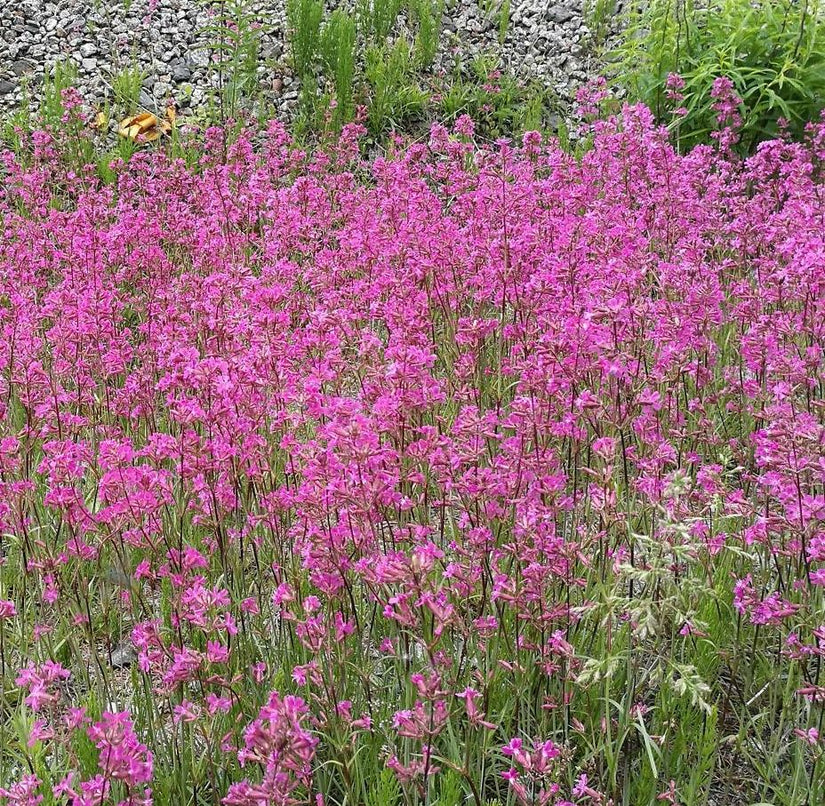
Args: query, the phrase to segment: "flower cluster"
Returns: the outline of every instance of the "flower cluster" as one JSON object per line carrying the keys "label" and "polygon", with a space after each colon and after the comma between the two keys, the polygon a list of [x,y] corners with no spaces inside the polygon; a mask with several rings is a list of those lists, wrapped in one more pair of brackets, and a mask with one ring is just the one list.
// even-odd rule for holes
{"label": "flower cluster", "polygon": [[516,802],[527,804],[701,802],[725,784],[708,748],[735,734],[743,780],[763,782],[736,797],[755,801],[825,785],[822,755],[825,551],[825,193],[825,125],[811,125],[807,142],[767,141],[745,162],[733,154],[738,102],[730,86],[718,81],[712,101],[724,127],[717,142],[680,154],[642,106],[597,118],[607,89],[595,86],[587,149],[573,156],[536,133],[480,148],[469,120],[369,162],[359,156],[360,126],[345,127],[339,141],[307,154],[274,122],[261,136],[209,129],[188,162],[148,149],[113,167],[113,185],[67,166],[57,132],[37,132],[22,155],[4,154],[0,249],[0,661],[6,696],[20,689],[20,729],[0,749],[0,803],[225,804]]}

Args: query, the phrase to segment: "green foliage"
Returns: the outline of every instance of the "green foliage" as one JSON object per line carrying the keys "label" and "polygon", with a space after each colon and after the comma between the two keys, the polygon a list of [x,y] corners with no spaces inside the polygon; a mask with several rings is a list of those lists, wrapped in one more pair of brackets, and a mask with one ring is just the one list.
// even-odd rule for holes
{"label": "green foliage", "polygon": [[323,3],[319,0],[287,0],[287,16],[289,27],[289,35],[295,70],[303,82],[310,76],[318,53],[321,35],[321,24],[323,16]]}
{"label": "green foliage", "polygon": [[401,802],[402,793],[397,779],[394,773],[389,769],[385,768],[376,777],[370,789],[365,802],[365,806],[395,806]]}
{"label": "green foliage", "polygon": [[[336,129],[353,118],[356,94],[367,102],[369,127],[375,137],[392,129],[413,124],[422,119],[429,94],[420,86],[418,73],[431,67],[437,54],[444,0],[360,0],[353,15],[336,8],[325,21],[323,6],[319,0],[289,0],[288,9],[293,56],[296,70],[304,86],[297,130],[306,134],[327,129],[330,124]],[[403,37],[390,42],[390,35],[405,4],[416,34],[413,46]],[[332,89],[320,96],[316,94],[315,77],[320,72]],[[357,57],[360,48],[365,48],[363,74],[356,73]],[[335,100],[333,115],[329,114],[330,100]]]}
{"label": "green foliage", "polygon": [[595,44],[599,46],[603,43],[608,32],[611,20],[613,19],[616,12],[616,0],[586,0],[584,7],[584,16],[591,33],[592,38]]}
{"label": "green foliage", "polygon": [[365,76],[370,89],[370,101],[368,113],[369,128],[375,137],[388,130],[406,125],[418,119],[424,111],[427,95],[416,83],[414,74],[411,50],[407,40],[401,37],[393,45],[375,46],[368,48],[366,55]]}
{"label": "green foliage", "polygon": [[489,22],[494,24],[497,29],[498,33],[499,42],[503,44],[509,28],[510,18],[510,0],[480,0],[479,6]]}
{"label": "green foliage", "polygon": [[135,112],[138,108],[140,103],[139,99],[145,75],[136,62],[129,67],[125,68],[113,75],[111,83],[115,101],[118,106],[118,112],[124,117]]}
{"label": "green foliage", "polygon": [[409,0],[409,7],[410,15],[417,27],[415,42],[415,58],[419,67],[426,69],[432,66],[438,50],[439,35],[444,7],[443,0]]}
{"label": "green foliage", "polygon": [[66,61],[59,61],[45,74],[39,107],[35,114],[29,114],[28,99],[24,98],[20,109],[4,117],[0,131],[0,141],[5,146],[20,154],[23,147],[21,137],[37,126],[59,128],[64,125],[63,119],[65,112],[62,95],[63,91],[75,86],[77,78],[77,70],[73,63]]}
{"label": "green foliage", "polygon": [[5,116],[0,127],[0,143],[4,148],[8,148],[19,154],[22,148],[21,139],[21,134],[29,130],[31,125],[30,115],[25,107]]}
{"label": "green foliage", "polygon": [[218,11],[207,26],[201,27],[200,34],[205,43],[200,47],[210,52],[210,64],[217,81],[217,116],[221,123],[236,118],[245,98],[253,98],[257,87],[257,71],[262,27],[246,0],[219,0]]}
{"label": "green foliage", "polygon": [[321,54],[326,72],[332,79],[335,90],[335,99],[337,103],[335,117],[338,124],[349,121],[352,117],[353,107],[353,86],[355,71],[356,39],[355,20],[342,9],[335,9],[323,29],[321,36]]}
{"label": "green foliage", "polygon": [[461,803],[464,788],[460,776],[451,770],[448,770],[439,777],[439,795],[437,799],[433,801],[433,806],[454,806]]}
{"label": "green foliage", "polygon": [[[728,76],[742,100],[743,142],[746,148],[777,133],[780,118],[788,120],[793,134],[800,134],[806,122],[817,118],[825,96],[825,42],[823,38],[823,13],[819,0],[710,0],[701,4],[692,0],[651,0],[632,9],[627,18],[623,40],[610,57],[617,82],[634,98],[647,104],[661,120],[668,120],[673,106],[683,106],[688,113],[672,121],[684,148],[706,140],[716,123],[710,91],[717,76]],[[666,81],[669,73],[678,73],[685,80],[684,101],[675,102],[667,98]]]}
{"label": "green foliage", "polygon": [[371,41],[379,46],[384,45],[402,9],[403,0],[358,0],[357,9],[357,16],[362,34],[366,40]]}
{"label": "green foliage", "polygon": [[498,14],[498,26],[499,42],[503,44],[506,38],[509,27],[510,19],[510,0],[502,0]]}
{"label": "green foliage", "polygon": [[44,125],[60,125],[64,112],[62,96],[62,92],[74,86],[77,80],[77,70],[73,63],[60,61],[55,64],[50,74],[45,74],[39,115]]}
{"label": "green foliage", "polygon": [[498,69],[496,61],[488,57],[478,56],[471,65],[469,75],[465,75],[457,68],[440,95],[438,110],[439,118],[446,122],[454,122],[460,115],[467,114],[475,121],[477,133],[483,138],[492,139],[503,136],[514,136],[529,130],[545,130],[550,128],[555,106],[555,98],[547,89],[537,82],[520,82],[511,75]]}
{"label": "green foliage", "polygon": [[[72,752],[78,763],[78,768],[84,776],[91,778],[96,774],[99,754],[94,742],[85,731],[73,731],[71,735],[71,746]],[[88,715],[91,719],[100,719],[101,709],[94,691],[89,691],[86,697],[85,707]]]}

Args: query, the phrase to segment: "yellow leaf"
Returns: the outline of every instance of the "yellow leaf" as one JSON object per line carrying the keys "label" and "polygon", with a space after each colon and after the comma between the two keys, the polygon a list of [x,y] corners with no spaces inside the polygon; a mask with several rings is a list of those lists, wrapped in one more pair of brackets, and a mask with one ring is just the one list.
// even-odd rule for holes
{"label": "yellow leaf", "polygon": [[126,118],[120,122],[118,131],[120,136],[131,139],[137,142],[150,142],[158,139],[161,134],[158,118],[152,113],[145,112],[137,115]]}
{"label": "yellow leaf", "polygon": [[145,130],[156,126],[158,121],[157,117],[153,113],[145,112],[134,116],[133,123],[140,126],[141,130]]}

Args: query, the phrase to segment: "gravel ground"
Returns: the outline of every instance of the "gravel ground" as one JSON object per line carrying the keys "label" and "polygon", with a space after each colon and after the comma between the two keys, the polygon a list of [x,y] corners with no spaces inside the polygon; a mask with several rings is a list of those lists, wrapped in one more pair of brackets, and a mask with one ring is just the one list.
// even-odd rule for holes
{"label": "gravel ground", "polygon": [[[210,3],[199,0],[0,0],[0,111],[36,105],[44,74],[59,60],[70,60],[77,66],[80,92],[91,105],[101,105],[112,93],[112,79],[120,71],[137,63],[145,76],[140,102],[148,110],[162,109],[170,96],[182,108],[196,108],[205,101],[216,78],[210,69],[204,29],[211,21]],[[588,31],[583,17],[582,0],[510,0],[510,21],[504,43],[499,43],[499,0],[448,0],[442,25],[439,69],[452,64],[457,55],[467,60],[480,53],[495,53],[506,67],[520,77],[539,79],[565,99],[589,76]],[[255,19],[263,23],[258,74],[264,97],[286,116],[298,98],[297,80],[290,75],[287,58],[285,0],[250,0],[248,7]]]}

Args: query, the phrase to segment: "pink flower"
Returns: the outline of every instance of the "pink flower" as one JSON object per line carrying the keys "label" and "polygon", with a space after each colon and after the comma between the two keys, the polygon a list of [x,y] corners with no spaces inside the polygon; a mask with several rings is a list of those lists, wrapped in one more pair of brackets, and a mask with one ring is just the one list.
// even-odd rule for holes
{"label": "pink flower", "polygon": [[70,678],[70,672],[59,664],[51,661],[47,661],[40,666],[30,665],[19,671],[16,681],[17,685],[26,688],[29,692],[23,701],[36,712],[41,710],[47,705],[52,705],[58,702],[60,695],[58,688],[61,681]]}
{"label": "pink flower", "polygon": [[455,695],[464,700],[467,714],[469,720],[472,725],[484,727],[491,730],[495,729],[496,726],[484,719],[484,714],[479,708],[476,702],[477,699],[481,698],[481,693],[474,689],[468,687],[462,692]]}
{"label": "pink flower", "polygon": [[257,765],[262,769],[261,783],[255,785],[247,780],[232,785],[222,802],[227,806],[256,806],[263,801],[274,806],[286,806],[295,802],[294,794],[310,785],[312,774],[311,766],[318,740],[303,727],[309,710],[301,698],[288,695],[282,698],[277,692],[272,692],[268,703],[253,722],[248,725],[244,733],[244,749],[239,752],[238,757],[242,766]]}
{"label": "pink flower", "polygon": [[151,782],[153,773],[153,756],[146,746],[140,743],[134,732],[132,722],[127,712],[112,713],[104,712],[100,721],[87,728],[87,734],[99,751],[99,765],[105,780],[118,780],[131,789],[139,789]]}
{"label": "pink flower", "polygon": [[54,737],[54,731],[48,725],[45,720],[41,719],[35,721],[32,726],[27,743],[28,747],[33,748],[37,742],[46,740]]}
{"label": "pink flower", "polygon": [[0,797],[4,798],[5,802],[8,806],[37,806],[44,801],[44,796],[37,792],[41,782],[35,774],[27,774],[22,777],[19,782],[13,784],[8,788],[0,788]]}
{"label": "pink flower", "polygon": [[819,742],[819,731],[813,727],[806,730],[800,729],[794,729],[794,734],[808,744],[815,747]]}

